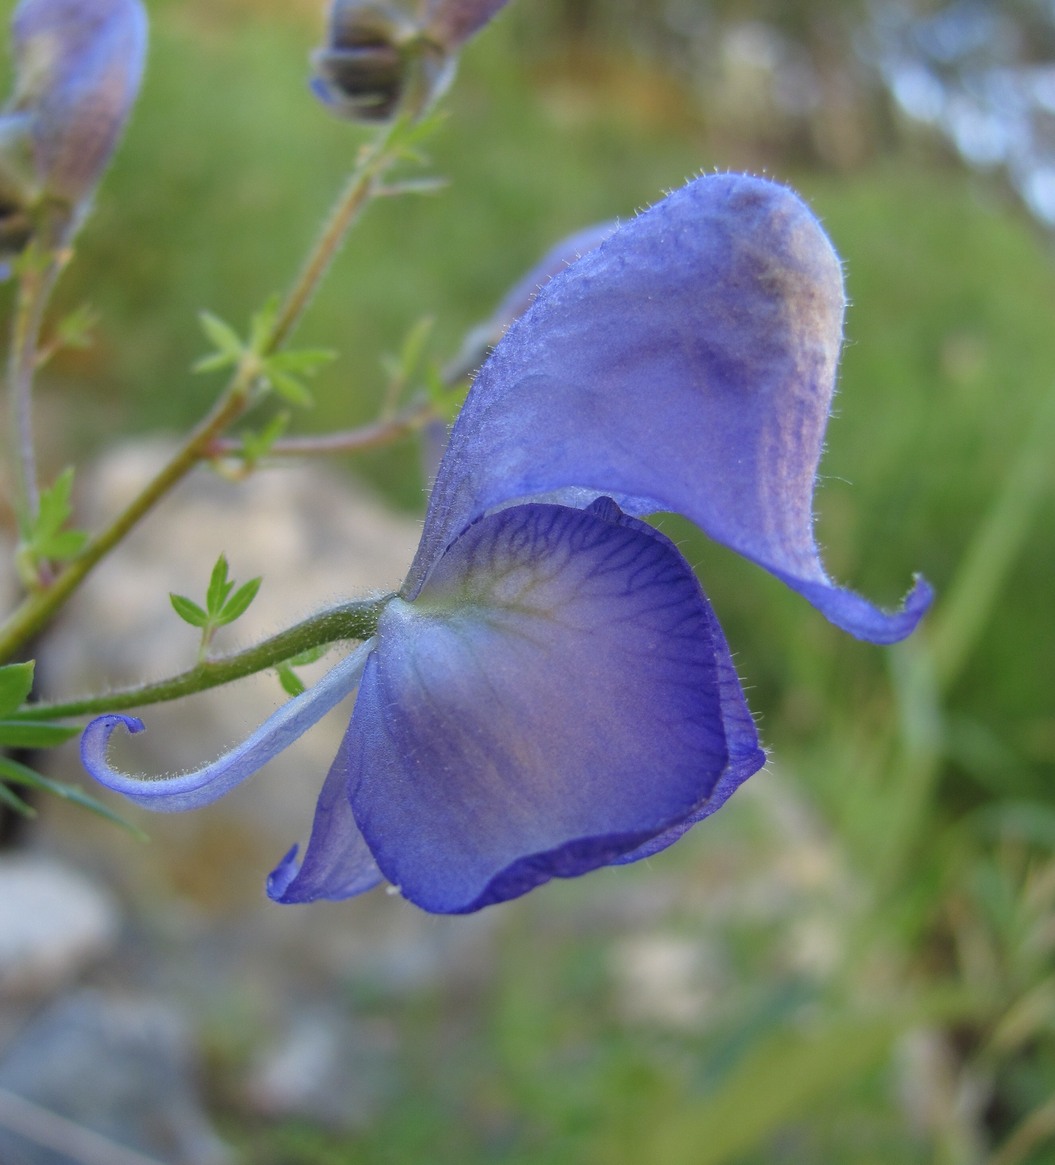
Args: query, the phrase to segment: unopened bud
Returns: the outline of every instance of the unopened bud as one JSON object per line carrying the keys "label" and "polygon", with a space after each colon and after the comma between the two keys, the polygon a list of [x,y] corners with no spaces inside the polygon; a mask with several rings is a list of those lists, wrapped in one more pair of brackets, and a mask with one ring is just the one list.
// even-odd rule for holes
{"label": "unopened bud", "polygon": [[23,233],[31,234],[34,216],[43,203],[58,206],[69,222],[74,222],[92,194],[114,150],[138,92],[145,60],[147,33],[146,14],[140,0],[21,0],[13,15],[12,26],[15,67],[15,91],[0,120],[0,236],[10,250]]}
{"label": "unopened bud", "polygon": [[375,122],[387,121],[406,108],[419,113],[441,94],[449,82],[453,61],[441,46],[428,39],[416,22],[391,5],[363,0],[334,0],[330,14],[327,42],[312,58],[316,73],[311,86],[318,97],[339,115],[356,121]]}

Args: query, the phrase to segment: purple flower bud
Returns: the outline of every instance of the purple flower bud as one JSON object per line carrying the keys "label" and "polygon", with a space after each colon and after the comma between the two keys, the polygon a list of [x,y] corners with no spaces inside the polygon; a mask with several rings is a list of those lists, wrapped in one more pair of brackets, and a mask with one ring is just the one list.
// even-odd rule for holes
{"label": "purple flower bud", "polygon": [[387,121],[404,109],[421,112],[447,88],[454,63],[443,47],[426,37],[418,23],[394,6],[369,0],[336,0],[331,7],[326,45],[312,55],[315,72],[311,87],[318,98],[338,115],[350,120],[370,123]]}
{"label": "purple flower bud", "polygon": [[457,49],[498,11],[507,0],[421,0],[414,15],[408,3],[402,7],[379,0],[332,0],[326,45],[311,57],[315,72],[311,87],[317,96],[339,116],[362,122],[387,121],[403,111],[415,116],[425,111],[447,88],[453,76]]}
{"label": "purple flower bud", "polygon": [[[45,199],[80,208],[89,198],[110,159],[139,90],[144,65],[147,39],[147,16],[140,0],[22,0],[14,12],[12,24],[16,77],[15,92],[4,117],[7,139],[21,134],[28,159],[32,189],[26,192],[33,202]],[[5,171],[12,167],[5,156]]]}

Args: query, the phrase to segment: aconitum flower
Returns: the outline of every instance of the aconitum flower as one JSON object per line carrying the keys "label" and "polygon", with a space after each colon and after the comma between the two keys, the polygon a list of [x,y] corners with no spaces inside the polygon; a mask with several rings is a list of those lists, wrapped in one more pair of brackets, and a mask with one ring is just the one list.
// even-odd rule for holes
{"label": "aconitum flower", "polygon": [[7,201],[30,207],[46,203],[64,208],[75,217],[84,208],[109,161],[138,93],[146,55],[147,17],[140,0],[21,0],[14,12],[12,23],[16,89],[0,121],[0,179]]}
{"label": "aconitum flower", "polygon": [[405,584],[384,606],[373,636],[309,692],[291,701],[252,738],[215,764],[178,777],[146,782],[110,769],[106,746],[115,726],[141,727],[128,717],[100,717],[84,733],[84,764],[103,782],[154,809],[193,808],[223,795],[354,688],[357,693],[347,734],[321,793],[303,863],[292,850],[270,877],[269,894],[282,903],[349,897],[386,879],[424,910],[458,914],[518,896],[543,882],[653,855],[720,806],[765,760],[724,637],[693,571],[673,543],[641,519],[655,511],[675,511],[778,577],[838,626],[865,640],[889,643],[910,634],[929,602],[929,588],[918,580],[901,611],[890,615],[827,579],[812,534],[812,496],[841,340],[844,295],[839,261],[814,217],[791,191],[755,178],[721,175],[697,179],[624,226],[542,287],[531,308],[510,327],[473,384],[437,474],[420,545]]}

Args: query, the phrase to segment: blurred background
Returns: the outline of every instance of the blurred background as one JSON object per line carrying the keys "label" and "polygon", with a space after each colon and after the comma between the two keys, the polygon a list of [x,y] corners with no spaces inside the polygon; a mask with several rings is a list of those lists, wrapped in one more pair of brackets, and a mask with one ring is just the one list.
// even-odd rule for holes
{"label": "blurred background", "polygon": [[[349,239],[298,338],[339,352],[294,431],[343,428],[373,419],[387,384],[383,361],[427,315],[430,358],[442,364],[513,282],[556,240],[591,222],[630,215],[701,170],[748,169],[795,185],[821,218],[845,261],[850,299],[846,349],[817,502],[820,538],[832,576],[891,606],[919,569],[939,593],[924,632],[894,650],[849,641],[778,584],[671,517],[662,522],[698,568],[729,638],[772,761],[721,813],[646,865],[599,873],[467,919],[429,919],[384,893],[346,904],[283,909],[261,902],[265,870],[306,826],[330,740],[284,782],[237,800],[228,814],[145,821],[148,848],[69,806],[49,804],[3,855],[5,878],[50,861],[61,930],[85,934],[41,976],[0,945],[0,1159],[5,1165],[92,1162],[86,1140],[44,1150],[54,1112],[167,1163],[282,1165],[662,1162],[666,1165],[1055,1163],[1055,528],[1052,496],[1055,432],[1055,7],[1043,1],[516,0],[466,51],[442,127],[426,146],[441,193],[379,201]],[[78,463],[86,513],[152,461],[153,442],[200,417],[221,383],[188,371],[206,349],[196,316],[203,307],[238,325],[289,280],[365,137],[328,116],[307,91],[307,60],[324,27],[318,0],[149,0],[153,40],[144,94],[56,300],[61,311],[89,302],[99,315],[93,345],[49,364],[38,395],[46,467]],[[130,583],[115,603],[116,575],[70,615],[43,654],[51,694],[123,681],[188,663],[195,647],[168,610],[166,591],[199,592],[220,549],[241,578],[262,570],[277,602],[263,631],[361,586],[398,584],[425,501],[417,451],[411,443],[345,463],[264,470],[241,489],[203,473],[172,501],[182,533],[141,540],[122,564]],[[237,737],[238,715],[208,697],[197,720],[150,721],[172,768]],[[4,1088],[40,1104],[36,1141],[5,1107]],[[79,779],[72,750],[57,762],[65,779]],[[278,701],[273,677],[258,700]]]}

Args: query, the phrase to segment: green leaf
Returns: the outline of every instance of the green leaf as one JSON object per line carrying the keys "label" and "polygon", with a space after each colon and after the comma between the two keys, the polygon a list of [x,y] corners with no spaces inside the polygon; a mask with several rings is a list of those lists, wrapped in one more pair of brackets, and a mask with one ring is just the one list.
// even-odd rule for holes
{"label": "green leaf", "polygon": [[304,349],[287,350],[268,357],[265,363],[265,369],[275,368],[282,371],[307,375],[313,375],[336,359],[337,352],[327,349]]}
{"label": "green leaf", "polygon": [[306,685],[295,673],[287,662],[277,665],[276,670],[280,683],[283,689],[289,696],[294,697],[301,695],[306,689]]}
{"label": "green leaf", "polygon": [[405,179],[383,184],[378,191],[388,197],[408,195],[433,195],[448,189],[451,180],[438,176],[415,179]]}
{"label": "green leaf", "polygon": [[[53,254],[49,248],[43,245],[36,239],[31,239],[28,245],[10,263],[12,273],[21,278],[26,276],[43,274],[53,259]],[[32,148],[26,140],[26,147],[28,151],[25,164],[27,181],[34,167],[31,157]],[[21,153],[20,144],[16,138],[14,143]],[[10,160],[5,158],[5,163]]]}
{"label": "green leaf", "polygon": [[242,456],[248,465],[252,466],[269,454],[274,443],[283,436],[290,422],[291,416],[289,412],[283,411],[275,416],[264,428],[258,431],[246,430],[241,433]]}
{"label": "green leaf", "polygon": [[332,645],[328,643],[309,648],[290,658],[287,662],[290,666],[295,667],[305,666],[318,661],[329,651]]}
{"label": "green leaf", "polygon": [[422,379],[427,396],[432,403],[447,406],[450,398],[453,394],[451,385],[446,382],[439,367],[433,363],[429,363],[422,369]]}
{"label": "green leaf", "polygon": [[301,695],[306,689],[306,685],[294,671],[295,667],[307,666],[321,659],[330,649],[331,644],[323,644],[305,650],[278,664],[275,669],[283,689],[291,696]]}
{"label": "green leaf", "polygon": [[80,727],[14,718],[5,720],[0,718],[0,746],[12,748],[47,748],[59,745],[75,736],[81,731]]}
{"label": "green leaf", "polygon": [[974,812],[966,820],[968,825],[986,840],[1009,839],[1055,850],[1055,808],[1038,801],[1008,801],[992,804]]}
{"label": "green leaf", "polygon": [[188,598],[171,592],[169,596],[172,607],[181,619],[192,626],[199,628],[205,628],[210,621],[206,611]]}
{"label": "green leaf", "polygon": [[233,622],[244,614],[255,598],[262,581],[259,576],[235,588],[235,581],[229,577],[229,565],[225,555],[221,554],[213,567],[207,589],[204,608],[185,596],[170,593],[170,601],[177,614],[186,622],[202,630],[201,649],[203,653],[208,647],[217,628]]}
{"label": "green leaf", "polygon": [[971,1022],[990,1006],[987,999],[957,985],[935,989],[886,1011],[853,1014],[847,1010],[831,1020],[800,1028],[785,1025],[754,1041],[711,1092],[679,1106],[678,1111],[642,1131],[643,1143],[634,1145],[631,1157],[673,1165],[740,1165],[742,1161],[771,1160],[771,1142],[783,1125],[800,1123],[816,1108],[831,1105],[832,1099],[884,1061],[900,1034],[921,1026]]}
{"label": "green leaf", "polygon": [[245,346],[235,329],[213,313],[202,310],[199,314],[199,322],[208,339],[213,343],[217,352],[233,358],[236,362],[241,356]]}
{"label": "green leaf", "polygon": [[270,360],[262,373],[276,393],[292,404],[302,407],[311,408],[315,402],[310,390],[292,375],[272,367]]}
{"label": "green leaf", "polygon": [[45,559],[63,561],[75,556],[84,545],[88,535],[80,531],[62,529],[72,514],[71,498],[75,470],[68,468],[60,474],[51,487],[41,491],[39,509],[35,519],[25,535],[25,542],[33,559],[37,561]]}
{"label": "green leaf", "polygon": [[404,380],[410,380],[414,375],[420,366],[426,346],[434,324],[434,318],[426,315],[415,323],[405,337],[399,355],[399,363],[402,375]]}
{"label": "green leaf", "polygon": [[63,530],[35,543],[35,548],[38,557],[59,561],[66,561],[76,556],[88,540],[88,536],[84,531],[74,530]]}
{"label": "green leaf", "polygon": [[28,818],[33,818],[37,815],[35,810],[4,784],[0,781],[0,802],[19,815]]}
{"label": "green leaf", "polygon": [[91,333],[99,321],[99,313],[88,304],[82,304],[64,317],[58,325],[58,343],[64,348],[82,349],[90,347],[92,343]]}
{"label": "green leaf", "polygon": [[25,765],[0,755],[0,778],[28,787],[43,790],[68,802],[84,808],[124,829],[140,840],[148,840],[146,833],[79,788],[44,776]]}
{"label": "green leaf", "polygon": [[263,354],[271,339],[274,327],[278,317],[281,302],[279,294],[275,293],[265,303],[262,308],[251,317],[248,350],[259,356]]}
{"label": "green leaf", "polygon": [[262,577],[256,577],[239,587],[218,613],[216,621],[223,626],[233,622],[244,614],[255,598],[260,588],[262,581]]}
{"label": "green leaf", "polygon": [[238,361],[238,357],[225,353],[217,353],[198,359],[191,367],[191,371],[197,374],[209,372],[236,365]]}
{"label": "green leaf", "polygon": [[207,372],[237,365],[244,356],[245,346],[235,329],[217,316],[207,311],[201,311],[199,315],[199,321],[204,332],[214,346],[214,351],[201,358],[192,365],[192,371],[196,373]]}
{"label": "green leaf", "polygon": [[414,324],[404,337],[397,356],[388,355],[382,356],[381,363],[388,382],[381,414],[393,409],[408,385],[419,376],[424,360],[425,349],[433,324],[432,317],[423,317]]}
{"label": "green leaf", "polygon": [[206,594],[206,609],[210,617],[217,616],[223,607],[234,584],[233,581],[228,581],[228,564],[225,555],[221,554],[214,565]]}
{"label": "green leaf", "polygon": [[35,541],[53,536],[68,520],[72,512],[71,500],[74,472],[72,468],[68,468],[59,475],[51,487],[41,491],[38,513],[33,531]]}
{"label": "green leaf", "polygon": [[417,119],[406,118],[402,123],[394,126],[387,146],[391,152],[409,160],[422,163],[428,160],[420,153],[417,147],[438,131],[446,120],[447,114],[441,109],[435,109],[424,117]]}
{"label": "green leaf", "polygon": [[18,709],[24,702],[32,689],[35,661],[24,662],[0,667],[0,716],[7,716]]}

